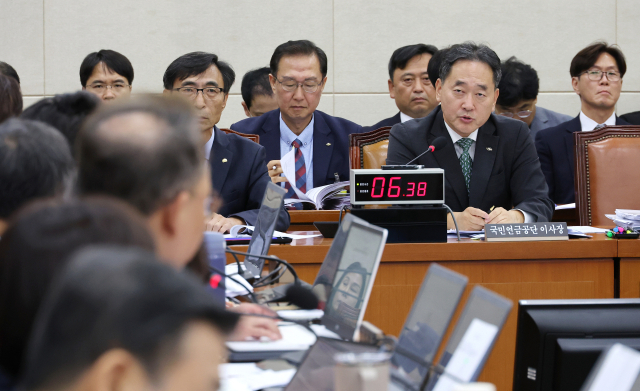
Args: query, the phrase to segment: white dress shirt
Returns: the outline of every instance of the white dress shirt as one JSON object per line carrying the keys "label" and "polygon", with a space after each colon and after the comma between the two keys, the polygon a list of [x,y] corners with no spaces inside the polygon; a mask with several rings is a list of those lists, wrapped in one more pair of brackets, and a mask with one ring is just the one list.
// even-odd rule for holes
{"label": "white dress shirt", "polygon": [[207,142],[204,147],[204,152],[206,160],[209,161],[211,149],[212,149],[212,145],[214,141],[215,135],[215,127],[212,131],[212,133],[211,138]]}
{"label": "white dress shirt", "polygon": [[[581,125],[581,129],[583,132],[592,131],[600,124],[588,117],[581,111],[579,116]],[[604,123],[603,125],[610,126],[614,126],[616,123],[615,111]]]}
{"label": "white dress shirt", "polygon": [[[290,130],[282,118],[280,113],[280,142],[281,158],[293,148],[292,144],[295,139],[299,139],[302,144],[300,148],[305,161],[306,175],[306,190],[308,191],[313,188],[313,141],[314,119],[313,115],[310,122],[304,130],[298,136]],[[295,178],[287,178],[292,180],[295,184]],[[284,187],[284,181],[280,184]]]}
{"label": "white dress shirt", "polygon": [[414,119],[413,118],[407,115],[402,112],[400,112],[400,115],[401,123],[403,123],[412,119]]}

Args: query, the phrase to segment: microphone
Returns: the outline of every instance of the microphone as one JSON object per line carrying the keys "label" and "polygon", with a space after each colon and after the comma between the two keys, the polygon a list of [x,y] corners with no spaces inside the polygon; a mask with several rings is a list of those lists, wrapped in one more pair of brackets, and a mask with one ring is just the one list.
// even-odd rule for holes
{"label": "microphone", "polygon": [[404,165],[405,166],[409,165],[424,155],[429,152],[433,152],[442,148],[446,145],[447,141],[446,137],[440,136],[436,138],[435,138],[430,146],[422,153]]}
{"label": "microphone", "polygon": [[291,284],[288,288],[284,297],[279,301],[286,301],[291,303],[302,309],[306,310],[317,309],[319,304],[319,300],[317,296],[309,289],[297,284]]}
{"label": "microphone", "polygon": [[226,262],[226,256],[225,252],[226,244],[223,234],[217,233],[209,232],[204,235],[203,242],[207,256],[207,261],[210,272],[208,288],[207,289],[214,298],[219,304],[224,304],[225,298],[225,279],[226,273],[219,271],[224,270]]}

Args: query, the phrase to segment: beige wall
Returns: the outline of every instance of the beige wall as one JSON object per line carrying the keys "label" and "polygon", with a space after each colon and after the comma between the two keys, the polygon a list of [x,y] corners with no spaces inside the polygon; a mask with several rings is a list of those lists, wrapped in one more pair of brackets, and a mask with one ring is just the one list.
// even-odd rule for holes
{"label": "beige wall", "polygon": [[0,60],[13,64],[21,78],[26,104],[31,104],[43,96],[72,91],[80,87],[78,72],[80,63],[87,53],[104,48],[120,51],[130,59],[135,69],[134,92],[161,92],[162,76],[168,64],[179,55],[195,50],[212,51],[233,65],[238,77],[219,125],[225,127],[243,118],[239,85],[243,74],[250,69],[267,65],[275,46],[289,39],[310,39],[326,51],[329,61],[328,83],[320,104],[321,110],[368,126],[398,111],[387,92],[387,63],[393,50],[404,45],[421,42],[433,44],[439,47],[467,40],[488,43],[504,60],[512,54],[529,63],[538,71],[541,82],[539,105],[571,115],[578,114],[579,101],[571,89],[568,71],[570,60],[581,48],[598,39],[618,44],[627,56],[628,66],[618,107],[619,114],[640,109],[640,8],[635,0],[483,0],[469,1],[457,0],[437,1],[415,0],[313,0],[295,1],[273,0],[175,0],[0,0]]}

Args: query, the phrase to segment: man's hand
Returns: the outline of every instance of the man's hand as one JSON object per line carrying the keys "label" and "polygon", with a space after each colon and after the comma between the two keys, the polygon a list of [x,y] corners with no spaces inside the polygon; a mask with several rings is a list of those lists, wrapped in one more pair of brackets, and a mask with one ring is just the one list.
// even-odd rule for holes
{"label": "man's hand", "polygon": [[215,232],[226,233],[235,225],[244,225],[245,223],[243,220],[235,217],[225,218],[224,216],[214,213],[206,222],[206,230]]}
{"label": "man's hand", "polygon": [[[242,315],[239,320],[234,331],[230,336],[230,340],[235,341],[244,341],[248,339],[258,339],[265,337],[271,340],[280,340],[282,337],[277,326],[278,320],[248,315]],[[253,314],[269,316],[278,316],[275,312],[265,307],[255,304],[247,303],[243,303],[230,309],[232,311],[245,314]]]}
{"label": "man's hand", "polygon": [[485,220],[485,224],[494,224],[509,223],[511,224],[524,223],[524,216],[521,211],[515,210],[510,210],[508,211],[501,207],[500,207],[493,210],[488,216]]}
{"label": "man's hand", "polygon": [[[479,209],[471,207],[467,207],[463,212],[454,212],[455,217],[460,231],[478,231],[483,229],[485,224],[485,220],[489,215],[485,212]],[[451,223],[447,225],[449,229],[456,229],[452,219]]]}
{"label": "man's hand", "polygon": [[283,182],[287,181],[286,177],[282,176],[279,175],[283,173],[283,171],[281,165],[280,160],[272,160],[268,162],[267,166],[269,175],[273,183]]}

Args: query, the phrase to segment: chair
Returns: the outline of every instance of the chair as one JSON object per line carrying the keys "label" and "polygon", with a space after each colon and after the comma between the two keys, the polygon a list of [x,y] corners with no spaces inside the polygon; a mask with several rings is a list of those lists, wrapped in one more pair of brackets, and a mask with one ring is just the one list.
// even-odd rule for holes
{"label": "chair", "polygon": [[391,127],[383,127],[373,131],[364,133],[355,133],[349,135],[350,154],[350,169],[378,169],[385,165],[387,156],[389,135]]}
{"label": "chair", "polygon": [[235,134],[253,141],[257,143],[259,143],[260,136],[259,135],[242,133],[225,128],[218,128],[222,131],[228,134]]}
{"label": "chair", "polygon": [[638,157],[640,156],[640,126],[608,126],[596,131],[590,132],[574,132],[575,148],[575,182],[576,204],[580,225],[601,226],[613,226],[612,220],[605,218],[605,214],[614,214],[616,209],[640,209],[640,172],[637,168]]}

